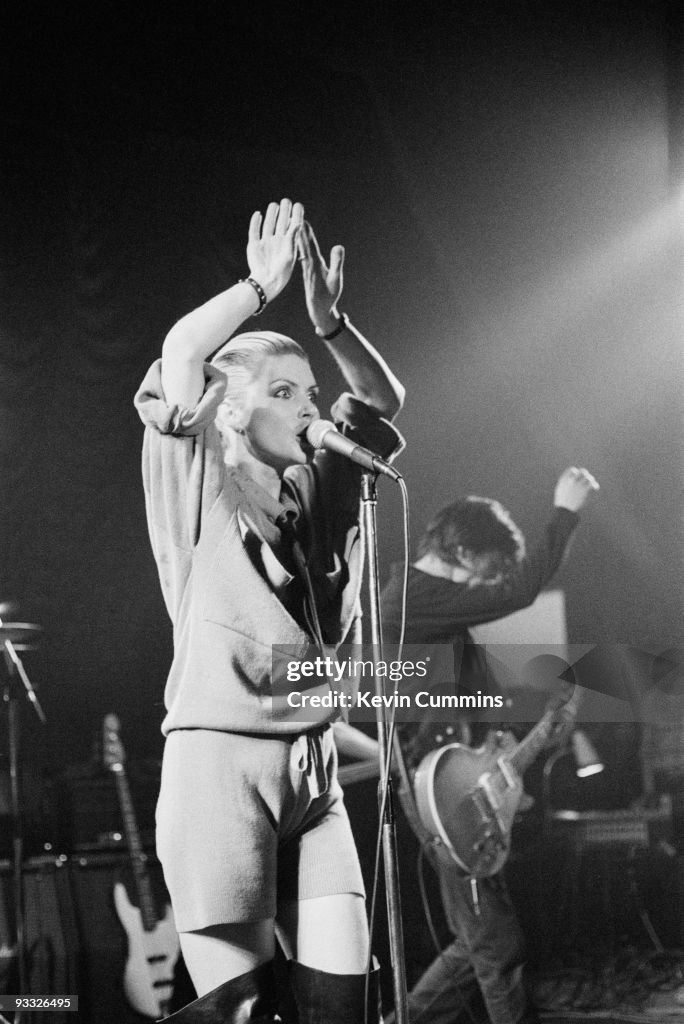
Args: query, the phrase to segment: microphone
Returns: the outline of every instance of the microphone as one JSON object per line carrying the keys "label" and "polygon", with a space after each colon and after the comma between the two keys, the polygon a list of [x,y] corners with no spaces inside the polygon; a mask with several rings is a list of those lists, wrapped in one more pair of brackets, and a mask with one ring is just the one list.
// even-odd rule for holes
{"label": "microphone", "polygon": [[357,444],[338,431],[333,422],[317,419],[309,425],[306,431],[307,440],[312,447],[317,450],[325,449],[343,455],[367,470],[379,474],[386,475],[396,482],[402,478],[400,474],[381,458],[365,448]]}

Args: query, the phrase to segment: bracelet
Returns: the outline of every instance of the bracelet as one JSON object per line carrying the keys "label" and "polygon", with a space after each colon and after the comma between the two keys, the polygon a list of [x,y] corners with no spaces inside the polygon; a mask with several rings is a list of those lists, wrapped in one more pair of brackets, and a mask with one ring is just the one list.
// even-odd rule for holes
{"label": "bracelet", "polygon": [[259,300],[259,307],[253,316],[257,316],[261,314],[265,308],[268,302],[266,294],[262,287],[252,276],[245,279],[240,279],[238,283],[248,283],[255,291]]}
{"label": "bracelet", "polygon": [[338,337],[348,326],[348,316],[344,313],[340,313],[337,326],[328,334],[324,334],[320,328],[315,328],[315,333],[325,341],[331,341]]}

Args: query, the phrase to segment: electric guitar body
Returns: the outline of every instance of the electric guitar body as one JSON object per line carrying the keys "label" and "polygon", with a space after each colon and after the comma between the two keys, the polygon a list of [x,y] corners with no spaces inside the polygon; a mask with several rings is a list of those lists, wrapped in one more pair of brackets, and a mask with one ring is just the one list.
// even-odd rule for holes
{"label": "electric guitar body", "polygon": [[503,866],[510,852],[511,831],[523,792],[522,778],[506,763],[504,752],[517,744],[509,732],[500,737],[491,733],[483,747],[473,749],[457,742],[434,750],[421,761],[414,779],[416,804],[424,827],[442,843],[445,850],[462,870],[475,877],[486,877],[497,873]]}
{"label": "electric guitar body", "polygon": [[511,733],[490,733],[483,747],[474,749],[459,743],[450,744],[432,751],[423,758],[416,771],[414,781],[415,804],[421,825],[433,839],[433,850],[440,857],[454,862],[466,873],[476,878],[494,875],[503,867],[510,852],[512,826],[524,792],[522,779],[523,773],[545,745],[556,728],[562,708],[569,702],[569,696],[565,693],[552,699],[540,720],[518,744]]}
{"label": "electric guitar body", "polygon": [[123,981],[124,991],[129,1002],[138,1012],[155,1019],[166,1016],[173,994],[173,971],[180,949],[171,907],[167,904],[164,917],[157,920],[151,931],[145,930],[141,909],[131,904],[124,883],[118,882],[114,886],[113,898],[116,911],[127,936],[128,952]]}

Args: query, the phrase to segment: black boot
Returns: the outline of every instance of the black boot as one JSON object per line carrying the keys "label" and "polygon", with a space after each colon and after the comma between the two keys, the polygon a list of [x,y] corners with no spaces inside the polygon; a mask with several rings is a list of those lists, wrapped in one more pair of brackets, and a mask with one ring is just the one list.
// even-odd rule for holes
{"label": "black boot", "polygon": [[281,1020],[277,1015],[277,1000],[275,979],[272,961],[228,981],[164,1019],[175,1024],[276,1024]]}
{"label": "black boot", "polygon": [[368,984],[368,1000],[366,1005],[365,996],[366,974],[340,975],[314,969],[291,960],[290,977],[298,1014],[298,1024],[367,1024],[382,1024],[382,1014],[379,981],[380,969],[376,967],[371,971]]}

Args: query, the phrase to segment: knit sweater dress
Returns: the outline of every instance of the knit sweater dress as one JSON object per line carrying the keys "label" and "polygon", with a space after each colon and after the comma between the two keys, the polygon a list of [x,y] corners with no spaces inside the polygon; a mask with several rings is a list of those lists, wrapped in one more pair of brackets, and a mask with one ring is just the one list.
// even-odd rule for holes
{"label": "knit sweater dress", "polygon": [[[335,647],[347,637],[357,617],[363,557],[358,519],[361,470],[348,460],[329,452],[318,452],[312,464],[287,469],[278,502],[239,468],[226,466],[215,418],[227,384],[223,372],[206,364],[204,391],[194,410],[170,405],[164,400],[160,360],[150,368],[134,400],[144,425],[143,472],[148,527],[164,598],[173,625],[174,655],[165,690],[166,715],[162,724],[166,740],[157,822],[157,845],[179,930],[191,930],[218,923],[274,917],[278,898],[299,899],[339,892],[364,892],[360,871],[335,772],[335,753],[329,728],[296,720],[272,699],[272,658],[274,645],[303,654],[311,643],[303,591],[289,558],[285,535],[292,527],[304,552],[325,643]],[[344,393],[331,409],[338,427],[386,458],[401,447],[399,432],[356,397]]]}

